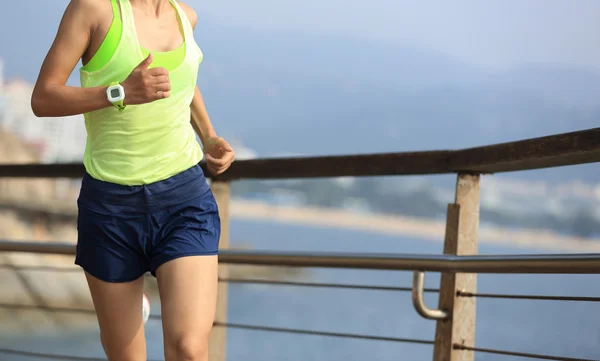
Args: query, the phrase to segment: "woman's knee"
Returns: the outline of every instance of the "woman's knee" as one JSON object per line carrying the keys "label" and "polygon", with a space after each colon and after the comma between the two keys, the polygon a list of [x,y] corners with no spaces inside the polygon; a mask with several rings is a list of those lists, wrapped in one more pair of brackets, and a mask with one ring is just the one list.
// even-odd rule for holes
{"label": "woman's knee", "polygon": [[208,360],[208,337],[200,335],[195,335],[191,334],[172,339],[167,339],[166,348],[166,361],[204,361]]}

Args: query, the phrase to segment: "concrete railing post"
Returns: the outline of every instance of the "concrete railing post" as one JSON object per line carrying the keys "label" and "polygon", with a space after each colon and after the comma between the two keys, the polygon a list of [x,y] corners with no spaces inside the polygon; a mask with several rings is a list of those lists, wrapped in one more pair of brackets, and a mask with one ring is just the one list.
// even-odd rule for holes
{"label": "concrete railing post", "polygon": [[[475,298],[460,298],[456,296],[458,291],[476,292],[476,274],[468,274],[460,273],[454,274],[446,273],[441,276],[439,303],[439,309],[450,311],[450,319],[437,321],[433,361],[474,361],[474,355],[473,351],[453,350],[453,344],[460,344],[474,346],[475,342],[475,316],[476,311]],[[477,255],[479,221],[480,179],[479,175],[460,173],[457,178],[456,196],[455,203],[448,206],[447,220],[444,250],[444,254],[459,255]]]}

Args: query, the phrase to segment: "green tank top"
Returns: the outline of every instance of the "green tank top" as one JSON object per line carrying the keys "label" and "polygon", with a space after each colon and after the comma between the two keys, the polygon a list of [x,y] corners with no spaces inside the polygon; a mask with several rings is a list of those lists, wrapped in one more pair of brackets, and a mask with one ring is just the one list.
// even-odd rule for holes
{"label": "green tank top", "polygon": [[[112,23],[102,43],[97,51],[85,66],[81,69],[88,72],[98,71],[109,62],[116,50],[121,39],[123,23],[122,23],[118,0],[110,0],[112,5],[113,19]],[[153,52],[154,57],[152,67],[162,67],[168,70],[174,70],[184,60],[185,56],[186,42],[184,41],[178,48],[167,52]],[[142,47],[142,52],[146,58],[150,52],[146,49]]]}
{"label": "green tank top", "polygon": [[[125,185],[148,184],[168,178],[193,166],[201,160],[203,155],[194,130],[190,122],[191,116],[190,104],[193,99],[199,65],[204,57],[193,36],[193,29],[187,17],[175,0],[169,0],[177,13],[184,39],[183,45],[172,51],[153,53],[154,57],[151,67],[161,66],[168,69],[172,88],[168,98],[141,105],[129,105],[122,113],[111,107],[84,114],[87,137],[84,161],[85,169],[92,177],[103,181]],[[138,42],[130,0],[111,0],[113,4],[113,22],[100,48],[88,63],[80,69],[81,87],[107,86],[116,81],[122,82],[139,63],[148,55],[148,51],[142,48]]]}

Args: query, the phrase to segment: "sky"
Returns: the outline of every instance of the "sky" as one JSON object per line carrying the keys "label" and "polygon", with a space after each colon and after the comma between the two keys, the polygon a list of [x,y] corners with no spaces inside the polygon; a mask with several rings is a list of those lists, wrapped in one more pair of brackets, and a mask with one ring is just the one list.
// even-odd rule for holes
{"label": "sky", "polygon": [[259,28],[293,30],[317,33],[332,33],[420,46],[439,50],[469,62],[490,67],[505,68],[531,63],[545,63],[575,65],[600,70],[600,42],[596,40],[600,31],[600,1],[596,0],[374,0],[223,0],[216,1],[186,0],[199,11],[220,23],[238,26],[250,26]]}
{"label": "sky", "polygon": [[[196,10],[202,19],[225,25],[279,31],[297,31],[318,34],[333,34],[425,48],[442,52],[466,62],[492,68],[510,68],[533,63],[577,66],[600,72],[600,42],[596,40],[600,31],[600,1],[595,0],[231,0],[184,0]],[[23,29],[14,36],[20,42],[41,34],[36,27],[38,18],[55,19],[56,26],[69,0],[20,0],[4,2],[0,18],[0,33],[12,35],[17,27]],[[42,34],[50,42],[54,34]],[[197,31],[203,31],[200,23]],[[43,31],[54,32],[56,28]],[[29,10],[30,16],[23,16]]]}

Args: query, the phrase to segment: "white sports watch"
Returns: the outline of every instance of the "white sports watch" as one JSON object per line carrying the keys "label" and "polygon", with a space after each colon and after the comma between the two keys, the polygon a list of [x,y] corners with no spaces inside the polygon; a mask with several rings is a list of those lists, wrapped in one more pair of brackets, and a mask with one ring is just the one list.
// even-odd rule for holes
{"label": "white sports watch", "polygon": [[124,110],[126,106],[124,105],[125,93],[123,86],[117,82],[111,84],[106,91],[108,101],[120,111]]}

